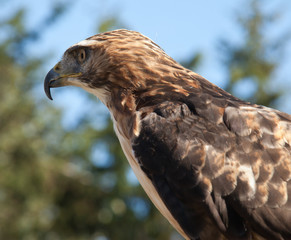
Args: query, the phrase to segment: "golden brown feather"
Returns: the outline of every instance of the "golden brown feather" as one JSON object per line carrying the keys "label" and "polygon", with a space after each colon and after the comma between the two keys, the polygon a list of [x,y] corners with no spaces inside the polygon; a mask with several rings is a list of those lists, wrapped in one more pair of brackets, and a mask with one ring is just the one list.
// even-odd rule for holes
{"label": "golden brown feather", "polygon": [[98,34],[76,44],[67,50],[62,59],[48,74],[45,80],[45,91],[50,99],[50,88],[71,85],[79,86],[96,95],[107,106],[111,113],[116,133],[127,158],[141,184],[155,205],[176,229],[187,239],[291,239],[291,116],[272,109],[251,104],[238,99],[209,82],[197,74],[183,67],[166,54],[161,48],[148,38],[137,32],[125,30],[117,30]]}

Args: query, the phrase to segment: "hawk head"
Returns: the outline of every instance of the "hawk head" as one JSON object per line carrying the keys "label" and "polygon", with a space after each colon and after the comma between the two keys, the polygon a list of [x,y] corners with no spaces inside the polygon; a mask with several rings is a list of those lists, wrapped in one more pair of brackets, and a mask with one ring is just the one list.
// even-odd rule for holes
{"label": "hawk head", "polygon": [[[102,33],[91,37],[78,43],[67,49],[62,58],[49,72],[45,78],[44,87],[47,96],[52,100],[50,88],[54,88],[71,85],[80,87],[91,93],[95,94],[107,107],[115,94],[131,95],[127,92],[141,92],[148,91],[155,86],[155,95],[161,93],[161,87],[166,81],[165,75],[171,75],[172,70],[183,69],[180,65],[171,58],[156,44],[150,39],[135,31],[123,30],[116,30],[110,32]],[[160,78],[163,74],[163,79]]]}

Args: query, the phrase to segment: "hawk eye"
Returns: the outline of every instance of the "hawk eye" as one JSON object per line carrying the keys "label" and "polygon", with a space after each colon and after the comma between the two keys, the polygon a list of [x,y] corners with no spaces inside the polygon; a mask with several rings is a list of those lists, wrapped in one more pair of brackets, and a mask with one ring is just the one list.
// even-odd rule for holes
{"label": "hawk eye", "polygon": [[86,57],[86,51],[84,49],[80,49],[78,52],[78,59],[79,63],[83,63],[85,61]]}

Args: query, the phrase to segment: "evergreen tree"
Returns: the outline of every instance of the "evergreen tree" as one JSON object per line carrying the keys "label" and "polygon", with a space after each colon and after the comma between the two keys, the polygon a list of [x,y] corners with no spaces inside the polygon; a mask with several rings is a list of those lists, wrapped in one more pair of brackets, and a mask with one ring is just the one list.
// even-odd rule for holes
{"label": "evergreen tree", "polygon": [[[113,131],[112,124],[108,113],[103,114],[104,127],[96,129],[94,124],[96,116],[89,113],[82,117],[72,129],[67,129],[61,125],[62,117],[60,110],[55,108],[56,104],[48,104],[48,100],[40,100],[38,93],[45,73],[43,67],[47,59],[44,55],[37,58],[30,57],[26,47],[37,40],[49,25],[54,24],[66,9],[65,5],[56,5],[51,11],[48,17],[39,24],[36,29],[28,30],[22,22],[26,11],[20,10],[9,19],[0,24],[0,33],[10,32],[0,39],[0,170],[0,239],[70,239],[119,240],[137,239],[146,240],[155,239],[159,240],[180,239],[173,229],[152,204],[139,185],[128,177],[129,165],[123,154],[118,141]],[[273,104],[281,93],[280,89],[269,90],[273,74],[279,64],[279,54],[284,43],[269,44],[265,41],[263,29],[273,20],[273,16],[266,16],[261,10],[259,1],[253,0],[247,15],[241,17],[239,23],[246,35],[240,46],[233,46],[228,42],[223,42],[226,67],[229,69],[229,82],[226,89],[233,92],[242,81],[251,81],[258,91],[249,95],[246,99],[266,105]],[[105,31],[122,25],[116,17],[112,16],[102,22],[98,31]],[[200,54],[196,54],[181,64],[194,70],[200,59]],[[101,109],[98,100],[90,96],[87,101],[91,109]]]}
{"label": "evergreen tree", "polygon": [[[94,117],[90,119],[90,114],[80,120],[74,128],[67,130],[61,124],[61,112],[54,108],[55,104],[48,104],[48,99],[40,100],[38,93],[45,74],[41,69],[46,60],[41,55],[39,59],[31,58],[27,52],[26,46],[37,40],[46,27],[53,23],[61,13],[60,8],[54,8],[49,17],[40,24],[41,28],[29,30],[23,25],[26,10],[20,10],[0,25],[0,32],[9,30],[11,34],[0,42],[0,103],[0,167],[1,171],[0,186],[0,239],[127,239],[169,239],[173,229],[152,205],[139,185],[131,183],[126,176],[129,170],[129,166],[123,154],[118,141],[114,133],[108,114],[105,126],[102,130],[97,130],[93,127]],[[94,108],[100,108],[96,98],[87,100]],[[105,22],[102,26],[103,30],[111,25]],[[101,159],[102,164],[98,163]]]}
{"label": "evergreen tree", "polygon": [[228,40],[222,40],[220,45],[224,59],[224,65],[228,72],[229,79],[225,88],[228,91],[248,101],[262,105],[270,106],[274,106],[277,99],[283,94],[283,90],[277,87],[274,87],[275,76],[275,72],[279,65],[282,58],[282,53],[288,39],[288,33],[275,39],[270,38],[267,30],[275,27],[279,16],[278,12],[266,13],[263,9],[263,1],[257,0],[249,0],[249,6],[244,7],[242,12],[237,16],[238,26],[242,32],[243,37],[241,42],[237,44],[233,44]]}

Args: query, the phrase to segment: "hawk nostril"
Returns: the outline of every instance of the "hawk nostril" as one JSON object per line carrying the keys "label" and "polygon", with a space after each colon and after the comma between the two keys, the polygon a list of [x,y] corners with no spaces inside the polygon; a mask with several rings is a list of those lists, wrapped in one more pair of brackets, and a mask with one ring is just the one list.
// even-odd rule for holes
{"label": "hawk nostril", "polygon": [[60,64],[59,63],[55,65],[54,70],[55,71],[57,72],[60,71]]}

